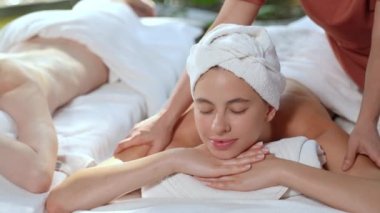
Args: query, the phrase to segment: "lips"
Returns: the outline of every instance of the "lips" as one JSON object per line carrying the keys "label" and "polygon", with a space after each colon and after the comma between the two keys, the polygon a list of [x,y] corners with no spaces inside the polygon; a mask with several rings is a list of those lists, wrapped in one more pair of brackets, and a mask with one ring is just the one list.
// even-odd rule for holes
{"label": "lips", "polygon": [[214,146],[213,147],[219,150],[226,150],[230,148],[237,140],[237,139],[220,140],[218,139],[210,139],[210,143]]}

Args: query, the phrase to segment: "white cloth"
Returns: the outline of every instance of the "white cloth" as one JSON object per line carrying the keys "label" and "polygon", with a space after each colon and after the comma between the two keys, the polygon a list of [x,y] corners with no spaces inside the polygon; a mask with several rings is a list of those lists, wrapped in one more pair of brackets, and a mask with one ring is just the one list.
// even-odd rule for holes
{"label": "white cloth", "polygon": [[114,213],[118,212],[129,213],[179,213],[177,212],[186,213],[201,213],[205,212],[210,213],[249,213],[253,212],[266,213],[306,213],[343,213],[343,212],[321,204],[304,197],[297,196],[282,200],[258,200],[236,199],[209,199],[197,200],[185,198],[153,198],[135,199],[116,202],[111,205],[107,205],[99,207],[90,211],[76,211],[75,213],[93,212],[106,213]]}
{"label": "white cloth", "polygon": [[[288,190],[288,187],[280,186],[271,187],[258,190],[245,192],[233,191],[225,191],[211,188],[206,186],[191,176],[184,174],[176,174],[161,181],[160,183],[150,186],[142,188],[142,198],[179,198],[204,199],[250,199],[254,200],[261,199],[270,199],[274,200],[282,198]],[[309,140],[304,137],[295,137],[293,138],[289,138],[270,143],[266,145],[273,154],[277,157],[305,164],[313,167],[320,168],[324,163],[323,153],[316,142],[313,140]],[[288,192],[288,194],[295,195],[295,192]]]}
{"label": "white cloth", "polygon": [[141,23],[130,7],[121,2],[106,0],[84,0],[76,4],[72,10],[46,11],[29,14],[14,21],[3,30],[0,36],[0,52],[6,52],[13,45],[37,35],[46,38],[56,38],[60,37],[74,40],[85,45],[103,60],[110,70],[110,81],[120,79],[133,89],[142,94],[147,101],[148,115],[152,115],[158,111],[166,100],[175,84],[178,77],[185,67],[185,60],[180,60],[186,57],[190,47],[201,31],[197,28],[192,27],[179,22],[152,25],[148,26]]}
{"label": "white cloth", "polygon": [[[54,183],[60,182],[69,174],[83,168],[94,165],[110,157],[118,141],[125,137],[134,124],[144,118],[147,114],[149,104],[149,114],[153,113],[165,99],[180,73],[184,68],[187,54],[193,41],[200,31],[193,27],[175,20],[155,17],[139,20],[127,6],[116,2],[104,0],[87,0],[78,3],[73,11],[51,11],[37,12],[19,18],[0,31],[0,52],[6,52],[15,44],[37,35],[49,38],[61,37],[71,39],[83,44],[105,61],[113,76],[120,77],[123,82],[113,81],[88,94],[78,97],[57,111],[54,116],[54,123],[58,134],[59,148],[58,152],[60,164],[54,175]],[[14,185],[4,178],[0,176],[0,212],[10,212],[39,213],[44,211],[44,205],[47,194],[32,194]],[[0,133],[16,138],[17,134],[17,128],[12,118],[4,112],[0,111]]]}
{"label": "white cloth", "polygon": [[[126,4],[109,0],[84,0],[75,5],[72,10],[42,11],[29,14],[21,17],[12,22],[0,32],[0,52],[7,52],[13,45],[37,35],[42,37],[51,38],[61,37],[74,40],[85,45],[102,59],[110,69],[111,76],[121,78],[124,84],[114,84],[96,92],[92,95],[80,97],[70,103],[71,107],[60,110],[55,115],[55,123],[58,135],[60,161],[67,165],[60,164],[59,169],[69,174],[78,169],[93,165],[111,155],[117,141],[125,137],[129,130],[136,122],[158,110],[164,102],[175,84],[177,78],[184,68],[187,54],[195,39],[199,35],[200,30],[178,21],[158,18],[152,18],[140,20]],[[13,121],[7,114],[0,111],[0,122],[1,132],[13,137],[17,136],[17,129]],[[122,127],[117,125],[123,122],[114,121],[120,118],[126,119]],[[109,97],[106,91],[113,91],[113,96]],[[78,112],[83,116],[71,116]],[[105,135],[99,128],[107,130]],[[97,117],[102,118],[102,122],[97,121]],[[113,104],[119,100],[118,104]]]}
{"label": "white cloth", "polygon": [[253,26],[246,26],[231,24],[221,24],[209,32],[196,44],[191,49],[190,54],[187,60],[186,68],[190,78],[191,92],[193,92],[196,83],[202,74],[206,72],[211,68],[216,66],[221,67],[233,73],[238,77],[242,78],[266,101],[278,110],[280,97],[285,87],[285,80],[280,71],[280,64],[273,44],[268,34],[264,28]]}

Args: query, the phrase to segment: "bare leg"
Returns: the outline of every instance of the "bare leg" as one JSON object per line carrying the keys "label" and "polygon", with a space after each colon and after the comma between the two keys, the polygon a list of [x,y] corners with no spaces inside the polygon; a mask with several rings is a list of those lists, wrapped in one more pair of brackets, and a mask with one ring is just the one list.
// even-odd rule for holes
{"label": "bare leg", "polygon": [[89,51],[86,47],[71,41],[60,39],[48,39],[34,38],[13,48],[11,52],[0,56],[0,109],[6,112],[15,120],[18,131],[17,141],[0,134],[0,174],[17,185],[35,193],[47,191],[49,189],[55,165],[57,154],[57,139],[51,116],[57,108],[79,95],[89,92],[107,81],[108,73],[107,69],[100,59]]}

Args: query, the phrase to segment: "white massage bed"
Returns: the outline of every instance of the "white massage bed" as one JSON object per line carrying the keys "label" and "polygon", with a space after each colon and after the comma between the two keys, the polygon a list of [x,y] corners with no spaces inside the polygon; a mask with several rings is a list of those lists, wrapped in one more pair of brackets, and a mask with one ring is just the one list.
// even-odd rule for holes
{"label": "white massage bed", "polygon": [[[160,79],[161,83],[169,80],[163,97],[159,100],[150,100],[151,93],[139,90],[152,85],[150,81],[141,81],[138,86],[134,86],[132,82],[123,81],[123,76],[118,76],[122,81],[112,81],[89,94],[77,98],[57,112],[54,117],[59,139],[59,163],[55,173],[53,187],[73,172],[79,169],[95,165],[110,157],[118,141],[127,135],[133,124],[154,113],[164,103],[185,63],[186,53],[190,45],[189,40],[193,40],[200,32],[189,26],[175,24],[174,35],[166,28],[161,31],[157,28],[157,32],[164,34],[172,34],[171,41],[165,40],[161,47],[164,53],[176,47],[181,54],[174,53],[164,59],[175,64],[174,79]],[[353,126],[347,120],[355,121],[360,103],[357,99],[359,94],[351,84],[342,86],[342,90],[334,88],[337,84],[325,85],[326,81],[296,72],[292,73],[291,69],[304,70],[313,67],[316,72],[326,67],[326,73],[339,83],[340,73],[327,71],[340,67],[335,60],[329,59],[315,68],[316,64],[307,60],[308,56],[313,60],[323,60],[314,57],[328,57],[332,54],[330,49],[323,55],[315,51],[325,51],[327,43],[322,32],[309,19],[303,19],[289,26],[270,27],[269,31],[272,35],[275,43],[278,47],[278,52],[283,68],[288,67],[290,77],[301,76],[299,80],[311,86],[315,93],[322,95],[323,100],[345,118],[341,120],[348,129]],[[296,196],[283,200],[258,200],[240,199],[196,200],[164,198],[134,198],[126,200],[118,200],[109,205],[104,206],[91,210],[91,212],[128,212],[132,213],[153,212],[283,212],[340,212],[303,196]],[[31,194],[13,185],[2,177],[0,177],[0,212],[15,212],[36,213],[44,211],[44,204],[47,194]],[[4,134],[15,135],[16,131],[11,119],[4,113],[0,111],[0,131]],[[342,100],[331,101],[330,95],[323,95],[333,90],[332,96],[337,93],[350,95],[341,95]],[[159,19],[149,19],[144,24],[151,25],[156,25]],[[162,78],[162,72],[151,72],[154,78]],[[149,51],[146,46],[140,51]],[[149,66],[148,62],[142,66]],[[307,82],[310,78],[314,82]],[[312,57],[310,51],[314,51]],[[313,77],[313,72],[309,75]],[[150,106],[152,102],[154,107]]]}

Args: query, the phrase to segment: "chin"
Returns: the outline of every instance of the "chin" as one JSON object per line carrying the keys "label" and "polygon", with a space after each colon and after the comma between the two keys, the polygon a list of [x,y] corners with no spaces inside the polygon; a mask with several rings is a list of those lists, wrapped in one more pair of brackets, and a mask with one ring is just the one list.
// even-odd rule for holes
{"label": "chin", "polygon": [[234,153],[236,152],[232,150],[226,150],[220,151],[222,150],[209,149],[210,153],[215,157],[222,160],[226,160],[234,158],[234,157],[238,156],[238,153]]}

